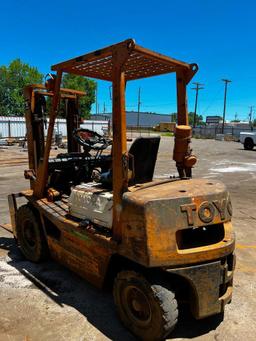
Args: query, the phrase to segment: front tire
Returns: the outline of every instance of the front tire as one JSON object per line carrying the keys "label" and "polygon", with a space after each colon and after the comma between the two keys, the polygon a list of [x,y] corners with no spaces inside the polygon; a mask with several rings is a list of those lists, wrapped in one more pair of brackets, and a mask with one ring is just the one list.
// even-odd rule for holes
{"label": "front tire", "polygon": [[177,302],[174,293],[170,290],[159,284],[150,283],[141,275],[132,271],[123,271],[117,274],[114,284],[114,292],[113,290],[115,304],[120,317],[124,325],[134,334],[142,340],[161,340],[173,330],[177,322],[178,312]]}
{"label": "front tire", "polygon": [[244,144],[244,149],[247,150],[252,150],[254,146],[254,143],[252,139],[250,138],[246,138]]}
{"label": "front tire", "polygon": [[22,206],[17,210],[16,221],[17,240],[21,251],[25,258],[33,262],[38,262],[46,258],[48,254],[48,248],[47,244],[42,228],[39,217],[35,213],[30,206],[26,204]]}

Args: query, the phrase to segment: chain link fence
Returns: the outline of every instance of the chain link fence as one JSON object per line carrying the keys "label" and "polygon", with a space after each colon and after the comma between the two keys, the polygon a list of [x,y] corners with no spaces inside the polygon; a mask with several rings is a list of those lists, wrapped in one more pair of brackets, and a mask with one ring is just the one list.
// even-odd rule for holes
{"label": "chain link fence", "polygon": [[215,139],[220,135],[228,136],[235,141],[239,141],[240,133],[241,132],[251,132],[252,130],[251,128],[247,127],[225,126],[224,128],[224,132],[222,132],[222,126],[200,126],[202,127],[197,127],[193,128],[193,137],[202,138],[210,138]]}

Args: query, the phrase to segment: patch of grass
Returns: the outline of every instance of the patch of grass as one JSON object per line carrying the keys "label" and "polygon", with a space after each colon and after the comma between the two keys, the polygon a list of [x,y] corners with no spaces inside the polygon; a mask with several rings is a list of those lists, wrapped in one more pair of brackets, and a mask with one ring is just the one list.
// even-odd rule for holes
{"label": "patch of grass", "polygon": [[174,136],[174,133],[170,132],[165,132],[160,134],[162,135],[160,136],[166,136],[170,137]]}

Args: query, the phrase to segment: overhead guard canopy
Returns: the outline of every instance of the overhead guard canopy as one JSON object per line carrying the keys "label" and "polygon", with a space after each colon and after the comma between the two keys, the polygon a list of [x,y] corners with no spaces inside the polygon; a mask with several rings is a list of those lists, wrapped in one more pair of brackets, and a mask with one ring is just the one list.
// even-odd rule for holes
{"label": "overhead guard canopy", "polygon": [[[85,96],[86,94],[86,92],[81,91],[72,89],[64,88],[60,88],[60,97],[63,99],[74,99],[78,97]],[[53,93],[52,91],[48,91],[46,87],[42,84],[32,84],[25,87],[36,93],[44,96],[53,97]]]}
{"label": "overhead guard canopy", "polygon": [[198,70],[198,66],[195,64],[189,64],[169,57],[152,51],[137,45],[133,39],[129,39],[122,42],[69,60],[52,66],[52,71],[59,71],[94,78],[110,81],[113,81],[113,59],[116,52],[126,47],[129,55],[121,69],[125,74],[125,80],[132,80],[175,72],[182,69],[187,71],[188,77],[187,82],[193,77],[194,73]]}

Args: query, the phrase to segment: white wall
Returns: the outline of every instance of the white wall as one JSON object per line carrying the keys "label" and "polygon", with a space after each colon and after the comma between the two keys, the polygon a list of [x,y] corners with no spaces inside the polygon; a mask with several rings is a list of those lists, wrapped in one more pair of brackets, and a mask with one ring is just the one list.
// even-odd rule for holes
{"label": "white wall", "polygon": [[[0,137],[4,138],[9,137],[9,129],[10,131],[10,137],[25,137],[26,132],[25,117],[10,117],[0,116]],[[88,129],[94,130],[100,134],[103,134],[103,130],[107,130],[108,126],[108,121],[101,121],[85,120],[81,127]],[[66,121],[65,119],[57,118],[56,123],[54,128],[56,132],[61,133],[64,137],[67,136]],[[47,127],[50,120],[47,118]]]}

